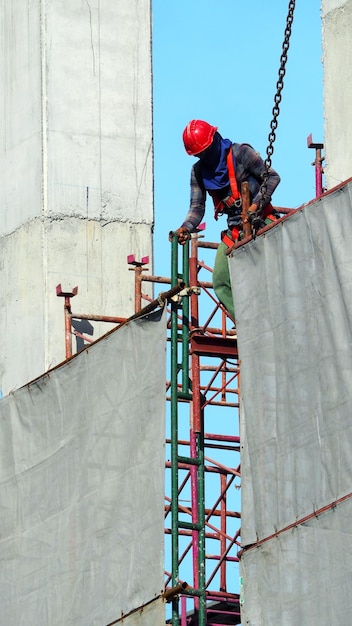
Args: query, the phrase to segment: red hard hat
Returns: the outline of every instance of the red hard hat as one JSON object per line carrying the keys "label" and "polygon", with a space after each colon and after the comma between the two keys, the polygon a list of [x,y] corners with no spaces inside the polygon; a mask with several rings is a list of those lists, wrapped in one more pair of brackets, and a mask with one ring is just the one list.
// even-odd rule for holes
{"label": "red hard hat", "polygon": [[213,140],[214,135],[218,128],[213,126],[202,120],[191,120],[188,124],[183,132],[183,140],[186,151],[190,155],[196,155],[198,154],[210,146]]}

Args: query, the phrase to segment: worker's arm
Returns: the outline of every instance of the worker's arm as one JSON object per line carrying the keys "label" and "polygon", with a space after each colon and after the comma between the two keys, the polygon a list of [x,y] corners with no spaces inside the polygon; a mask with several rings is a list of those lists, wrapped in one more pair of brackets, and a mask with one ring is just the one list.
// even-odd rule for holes
{"label": "worker's arm", "polygon": [[193,166],[191,171],[190,192],[190,207],[183,223],[175,232],[178,238],[179,244],[183,244],[188,240],[190,232],[195,232],[198,226],[202,220],[205,212],[206,194],[205,188],[201,186],[197,178],[195,170],[195,166]]}
{"label": "worker's arm", "polygon": [[[252,198],[252,205],[250,208],[251,211],[260,206],[263,208],[271,201],[272,194],[273,194],[280,181],[280,177],[276,171],[272,168],[269,168],[267,182],[265,192],[262,198],[262,193],[260,188],[266,169],[265,164],[259,153],[255,151],[252,147],[244,143],[241,147],[241,151],[240,158],[245,169],[250,175],[254,176],[260,186],[258,191]],[[264,201],[261,206],[262,199]]]}

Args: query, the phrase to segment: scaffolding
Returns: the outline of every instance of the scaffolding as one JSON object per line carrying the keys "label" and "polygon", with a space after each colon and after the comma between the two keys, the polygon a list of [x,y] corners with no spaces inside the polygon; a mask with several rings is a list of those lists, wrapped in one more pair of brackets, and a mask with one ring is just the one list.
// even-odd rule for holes
{"label": "scaffolding", "polygon": [[[216,249],[218,244],[202,243],[201,235],[195,234],[185,246],[179,248],[176,237],[172,243],[172,286],[180,281],[189,286],[189,298],[180,298],[172,303],[170,324],[171,336],[170,397],[170,435],[169,444],[171,461],[167,465],[171,471],[171,499],[165,511],[166,531],[171,537],[171,572],[166,574],[166,596],[172,605],[172,614],[167,623],[184,626],[240,623],[238,577],[235,573],[240,532],[239,493],[240,466],[239,457],[240,450],[238,430],[239,420],[239,368],[236,331],[232,320],[213,294],[211,281],[202,280],[202,273],[211,271],[210,267],[198,258],[200,249]],[[200,314],[201,305],[206,304],[203,296],[207,296],[206,315]],[[221,325],[213,325],[220,316]],[[183,438],[188,427],[188,438]],[[191,604],[191,610],[187,611],[187,604]]]}
{"label": "scaffolding", "polygon": [[[163,596],[166,604],[166,622],[175,626],[229,626],[240,623],[240,608],[238,554],[240,547],[240,459],[239,414],[240,366],[237,349],[237,336],[234,322],[214,295],[212,284],[212,264],[198,258],[200,253],[213,256],[218,244],[203,241],[203,236],[198,231],[185,246],[178,246],[175,237],[171,245],[171,279],[148,274],[148,257],[137,262],[132,254],[127,258],[131,270],[135,272],[135,314],[130,318],[72,313],[70,300],[79,293],[77,286],[70,292],[65,292],[57,285],[57,296],[64,297],[66,359],[73,355],[72,337],[84,343],[93,341],[78,331],[75,322],[84,320],[104,322],[120,325],[167,303],[168,320],[167,349],[169,356],[169,370],[166,385],[167,414],[165,489],[165,588]],[[168,289],[153,300],[143,292],[143,282],[169,285]]]}

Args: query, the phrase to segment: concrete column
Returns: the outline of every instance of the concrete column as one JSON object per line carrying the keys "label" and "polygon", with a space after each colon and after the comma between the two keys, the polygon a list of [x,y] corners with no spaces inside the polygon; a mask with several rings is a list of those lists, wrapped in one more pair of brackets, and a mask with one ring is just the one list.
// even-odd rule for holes
{"label": "concrete column", "polygon": [[352,79],[352,48],[351,44],[352,22],[352,0],[322,0],[323,48],[324,81],[325,153],[325,180],[329,189],[352,176],[352,136],[351,113]]}
{"label": "concrete column", "polygon": [[[4,395],[64,360],[65,354],[63,300],[56,297],[56,285],[60,283],[67,292],[78,285],[78,294],[72,302],[73,312],[120,316],[130,316],[134,311],[134,275],[128,268],[126,257],[132,253],[138,258],[152,254],[153,205],[150,0],[0,0],[1,53],[0,58],[0,115],[2,120],[0,158],[2,177],[0,189],[0,272],[2,288],[0,294],[0,389]],[[108,331],[110,327],[100,324],[91,329],[93,339]]]}

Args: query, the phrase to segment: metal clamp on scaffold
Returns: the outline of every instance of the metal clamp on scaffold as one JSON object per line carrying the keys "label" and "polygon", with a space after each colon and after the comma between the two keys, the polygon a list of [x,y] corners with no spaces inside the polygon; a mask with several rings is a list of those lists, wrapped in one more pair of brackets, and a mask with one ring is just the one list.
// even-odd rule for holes
{"label": "metal clamp on scaffold", "polygon": [[162,292],[158,295],[157,300],[158,303],[161,308],[165,303],[165,301],[173,301],[178,298],[179,293],[184,289],[185,283],[181,281],[180,281],[178,285],[174,287],[167,292]]}
{"label": "metal clamp on scaffold", "polygon": [[173,302],[177,303],[181,303],[181,298],[193,295],[200,295],[201,291],[200,287],[196,286],[192,286],[194,287],[186,287],[180,291],[172,298],[171,298]]}

